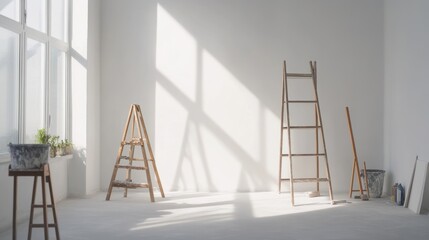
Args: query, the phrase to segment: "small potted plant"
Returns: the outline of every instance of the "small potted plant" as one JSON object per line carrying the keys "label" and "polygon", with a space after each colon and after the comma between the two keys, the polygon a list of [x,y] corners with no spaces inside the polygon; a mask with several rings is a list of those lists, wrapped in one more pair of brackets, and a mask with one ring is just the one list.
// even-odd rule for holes
{"label": "small potted plant", "polygon": [[46,129],[43,128],[38,130],[36,135],[35,136],[35,140],[37,144],[48,144],[48,143],[50,136],[49,134],[48,136]]}
{"label": "small potted plant", "polygon": [[73,152],[73,145],[71,141],[67,139],[65,139],[65,145],[66,151],[66,155],[72,154]]}
{"label": "small potted plant", "polygon": [[66,155],[66,145],[64,141],[65,140],[61,140],[57,145],[56,154],[58,156],[62,156]]}
{"label": "small potted plant", "polygon": [[48,142],[49,143],[51,148],[50,149],[50,157],[52,158],[56,157],[57,154],[56,154],[58,146],[58,142],[59,136],[50,136]]}
{"label": "small potted plant", "polygon": [[50,151],[49,155],[52,159],[53,158],[56,156],[56,145],[59,137],[57,136],[52,136],[48,134],[45,128],[42,128],[38,130],[35,136],[35,142],[38,144],[49,144],[50,146]]}

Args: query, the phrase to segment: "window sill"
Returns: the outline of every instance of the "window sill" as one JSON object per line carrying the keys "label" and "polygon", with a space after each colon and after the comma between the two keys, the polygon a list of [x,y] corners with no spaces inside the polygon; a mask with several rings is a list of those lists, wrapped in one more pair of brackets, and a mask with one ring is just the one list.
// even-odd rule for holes
{"label": "window sill", "polygon": [[58,156],[54,158],[50,158],[49,156],[49,162],[51,161],[64,160],[68,160],[73,158],[73,154],[68,154],[70,155]]}

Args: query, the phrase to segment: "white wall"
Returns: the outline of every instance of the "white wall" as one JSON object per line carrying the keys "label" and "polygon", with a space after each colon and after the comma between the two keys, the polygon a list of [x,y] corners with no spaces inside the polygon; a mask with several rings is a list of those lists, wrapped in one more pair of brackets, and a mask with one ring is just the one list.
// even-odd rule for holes
{"label": "white wall", "polygon": [[73,5],[72,52],[71,76],[72,82],[71,86],[72,90],[72,139],[76,149],[74,157],[74,161],[71,161],[69,167],[69,195],[72,197],[82,197],[97,192],[100,188],[100,79],[100,0],[73,0]]}
{"label": "white wall", "polygon": [[87,185],[86,194],[91,194],[100,190],[100,111],[100,83],[101,79],[100,40],[100,33],[101,29],[100,24],[101,17],[100,12],[101,5],[99,0],[92,0],[87,2],[89,11],[88,16],[88,97],[88,110],[87,114],[88,127],[87,131],[88,147],[87,156],[90,161],[87,161],[87,169],[86,178],[87,180],[86,187]]}
{"label": "white wall", "polygon": [[131,104],[136,103],[140,104],[150,136],[154,144],[154,136],[155,82],[156,78],[155,61],[156,5],[155,1],[135,1],[101,1],[101,8],[101,94],[101,119],[100,123],[101,129],[101,169],[102,189],[107,189],[109,183],[127,115]]}
{"label": "white wall", "polygon": [[428,14],[429,8],[429,2],[424,0],[400,1],[385,1],[385,119],[385,132],[384,136],[385,152],[385,164],[392,174],[389,183],[400,182],[407,187],[416,155],[423,160],[429,161],[429,152],[427,147],[429,132],[429,109],[427,105],[427,91],[429,84],[427,70],[429,63],[429,49],[427,45],[429,41],[429,18]]}
{"label": "white wall", "polygon": [[[308,60],[318,60],[318,87],[334,189],[338,192],[347,190],[351,171],[352,155],[344,109],[346,105],[350,106],[360,160],[366,160],[368,168],[383,168],[383,1],[171,1],[122,1],[102,0],[102,41],[101,130],[102,148],[101,178],[102,190],[107,188],[129,105],[133,103],[141,104],[152,140],[155,144],[155,154],[162,180],[166,190],[237,191],[277,190],[282,60],[287,59],[289,72],[309,72]],[[297,166],[299,174],[305,175],[305,165]]]}

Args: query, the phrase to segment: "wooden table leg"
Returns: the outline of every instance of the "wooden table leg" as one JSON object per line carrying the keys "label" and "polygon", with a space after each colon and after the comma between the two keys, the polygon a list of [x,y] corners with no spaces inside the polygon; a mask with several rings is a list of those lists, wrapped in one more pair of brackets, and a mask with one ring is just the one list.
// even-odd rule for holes
{"label": "wooden table leg", "polygon": [[46,193],[46,176],[47,175],[43,174],[42,179],[42,196],[43,212],[44,230],[45,236],[45,240],[49,240],[48,222],[47,215],[47,210]]}
{"label": "wooden table leg", "polygon": [[28,235],[28,240],[31,240],[32,234],[33,217],[34,215],[34,206],[36,193],[37,187],[37,176],[34,177],[33,187],[32,198],[31,203],[29,224]]}
{"label": "wooden table leg", "polygon": [[50,194],[51,203],[53,215],[53,218],[55,226],[56,239],[59,240],[60,240],[59,227],[56,213],[56,209],[54,197],[52,187],[51,177],[49,176],[47,176],[47,178]]}
{"label": "wooden table leg", "polygon": [[13,231],[12,236],[13,240],[16,240],[16,221],[17,203],[17,176],[14,176],[14,181],[13,198]]}

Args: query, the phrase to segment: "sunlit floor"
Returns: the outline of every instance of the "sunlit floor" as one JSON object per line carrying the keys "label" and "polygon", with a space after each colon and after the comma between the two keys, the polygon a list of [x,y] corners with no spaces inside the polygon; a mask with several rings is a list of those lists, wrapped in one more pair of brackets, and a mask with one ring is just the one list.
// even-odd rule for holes
{"label": "sunlit floor", "polygon": [[[348,199],[348,204],[330,205],[326,196],[310,199],[303,195],[298,195],[295,202],[300,205],[291,208],[289,194],[263,193],[168,193],[166,198],[162,199],[156,194],[157,203],[150,203],[147,193],[130,192],[128,198],[123,198],[121,192],[114,192],[110,201],[104,201],[105,193],[100,193],[88,199],[68,199],[57,204],[61,239],[123,239],[187,239],[201,239],[205,240],[218,239],[253,239],[257,240],[272,239],[374,239],[396,239],[429,240],[429,215],[415,215],[408,209],[392,205],[387,198],[373,199],[367,202]],[[18,226],[18,239],[27,239],[28,221]],[[43,239],[43,229],[33,229],[33,239]],[[0,233],[0,239],[11,239],[11,230]],[[51,228],[50,239],[55,239],[55,233]],[[34,222],[41,222],[40,213]],[[342,199],[347,199],[344,195]]]}

